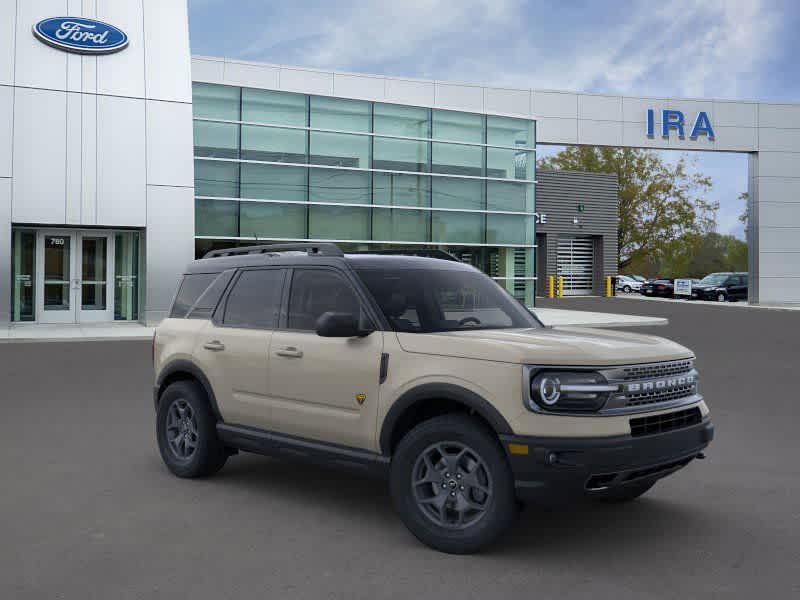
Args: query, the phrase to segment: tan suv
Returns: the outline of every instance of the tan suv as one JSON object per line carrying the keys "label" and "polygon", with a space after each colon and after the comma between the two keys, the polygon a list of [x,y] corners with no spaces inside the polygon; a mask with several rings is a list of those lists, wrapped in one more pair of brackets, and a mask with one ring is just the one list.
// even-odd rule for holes
{"label": "tan suv", "polygon": [[213,475],[237,450],[321,461],[387,476],[397,512],[412,533],[425,543],[444,552],[469,553],[492,541],[513,522],[521,500],[544,501],[585,494],[605,501],[626,501],[640,496],[658,480],[699,457],[714,435],[706,405],[700,396],[692,351],[659,337],[577,328],[548,328],[485,274],[461,262],[414,256],[344,253],[332,243],[249,247],[215,251],[189,264],[168,317],[156,329],[154,348],[157,439],[162,458],[171,471],[182,478]]}

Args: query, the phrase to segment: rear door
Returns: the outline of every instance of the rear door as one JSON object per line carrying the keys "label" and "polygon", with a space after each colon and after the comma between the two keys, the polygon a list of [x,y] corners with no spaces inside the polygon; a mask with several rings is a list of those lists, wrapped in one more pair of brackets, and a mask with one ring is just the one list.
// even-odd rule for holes
{"label": "rear door", "polygon": [[273,334],[270,350],[269,379],[273,428],[279,432],[358,448],[375,449],[381,354],[383,349],[382,331],[376,331],[364,337],[328,338],[317,335],[315,325],[319,316],[328,311],[353,313],[360,316],[363,323],[373,324],[364,298],[348,276],[334,268],[293,268],[281,329]]}
{"label": "rear door", "polygon": [[226,295],[216,309],[213,317],[199,333],[195,346],[194,355],[212,385],[222,417],[226,422],[264,428],[270,428],[270,408],[267,400],[268,382],[269,346],[274,329],[277,325],[286,270],[281,268],[241,269],[233,279]]}

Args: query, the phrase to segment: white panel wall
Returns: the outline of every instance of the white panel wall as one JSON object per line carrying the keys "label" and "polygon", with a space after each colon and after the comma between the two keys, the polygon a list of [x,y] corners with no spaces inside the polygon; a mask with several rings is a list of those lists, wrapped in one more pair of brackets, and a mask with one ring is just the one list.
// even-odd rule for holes
{"label": "white panel wall", "polygon": [[193,187],[194,183],[193,164],[193,150],[192,109],[190,104],[157,101],[148,100],[146,117],[147,167],[147,184]]}
{"label": "white panel wall", "polygon": [[[143,11],[141,2],[136,1],[122,2],[115,0],[97,0],[97,19],[116,25],[129,35],[129,46],[122,51],[100,57],[83,57],[85,62],[93,64],[96,71],[96,80],[92,80],[91,73],[87,73],[83,91],[117,95],[141,98],[145,96],[145,43],[143,28]],[[88,72],[92,67],[87,67]]]}
{"label": "white panel wall", "polygon": [[0,85],[12,85],[14,77],[14,51],[16,32],[16,0],[3,0],[3,5],[0,11]]}
{"label": "white panel wall", "polygon": [[145,68],[146,98],[184,102],[191,102],[191,72],[189,48],[188,14],[186,0],[141,0],[144,14]]}
{"label": "white panel wall", "polygon": [[83,161],[82,148],[82,93],[66,93],[66,145],[65,158],[66,162],[65,207],[65,224],[81,224],[82,190],[82,165]]}
{"label": "white panel wall", "polygon": [[12,217],[15,222],[28,223],[47,223],[62,224],[66,222],[65,205],[66,158],[66,92],[21,88],[15,88],[13,167],[14,171]]}
{"label": "white panel wall", "polygon": [[9,86],[0,86],[0,177],[11,177],[12,173],[12,142],[13,120],[13,88]]}
{"label": "white panel wall", "polygon": [[11,276],[11,211],[12,183],[10,178],[0,178],[0,323],[10,320]]}
{"label": "white panel wall", "polygon": [[189,188],[161,186],[148,186],[147,194],[146,271],[147,284],[145,321],[151,323],[164,318],[179,281],[179,275],[184,271],[186,264],[194,257],[194,203],[193,190]]}
{"label": "white panel wall", "polygon": [[146,222],[145,186],[146,182],[145,104],[143,100],[108,96],[97,96],[97,224],[116,226],[144,226]]}
{"label": "white panel wall", "polygon": [[16,36],[15,45],[15,84],[19,86],[65,90],[67,79],[67,53],[56,50],[36,40],[31,31],[34,24],[46,17],[61,16],[68,12],[68,4],[66,0],[25,0],[17,2]]}

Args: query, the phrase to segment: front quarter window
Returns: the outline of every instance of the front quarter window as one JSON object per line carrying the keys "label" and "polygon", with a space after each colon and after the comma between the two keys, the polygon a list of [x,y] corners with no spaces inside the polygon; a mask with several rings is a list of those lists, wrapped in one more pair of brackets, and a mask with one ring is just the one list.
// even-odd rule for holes
{"label": "front quarter window", "polygon": [[393,329],[400,332],[429,333],[484,329],[533,328],[541,325],[530,312],[487,276],[475,270],[432,269],[360,269],[356,271],[374,297]]}

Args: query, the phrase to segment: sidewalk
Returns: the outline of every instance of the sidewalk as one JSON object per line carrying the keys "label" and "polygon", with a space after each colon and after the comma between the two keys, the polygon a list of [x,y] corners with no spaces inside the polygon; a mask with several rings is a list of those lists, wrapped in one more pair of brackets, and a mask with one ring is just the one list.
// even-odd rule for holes
{"label": "sidewalk", "polygon": [[[153,328],[137,323],[67,324],[27,324],[20,323],[0,328],[0,343],[24,342],[129,341],[152,339]],[[664,318],[568,310],[548,308],[537,308],[532,310],[546,326],[578,326],[608,328],[619,327],[664,325],[669,321]]]}

